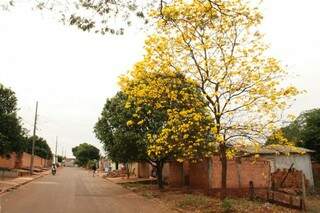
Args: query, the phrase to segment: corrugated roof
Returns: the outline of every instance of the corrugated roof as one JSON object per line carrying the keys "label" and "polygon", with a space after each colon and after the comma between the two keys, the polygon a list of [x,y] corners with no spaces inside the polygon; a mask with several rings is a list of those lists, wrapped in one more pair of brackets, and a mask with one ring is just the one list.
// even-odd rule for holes
{"label": "corrugated roof", "polygon": [[291,146],[287,145],[282,145],[274,144],[276,145],[258,146],[241,146],[237,147],[237,151],[238,150],[241,152],[249,154],[302,154],[315,152],[312,150],[300,147]]}

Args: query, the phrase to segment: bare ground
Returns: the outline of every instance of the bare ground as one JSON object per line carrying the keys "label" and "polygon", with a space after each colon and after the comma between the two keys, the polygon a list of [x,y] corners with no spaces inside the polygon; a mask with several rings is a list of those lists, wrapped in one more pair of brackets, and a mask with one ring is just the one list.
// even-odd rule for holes
{"label": "bare ground", "polygon": [[[212,212],[212,213],[217,212],[217,213],[224,212],[249,213],[253,212],[258,213],[272,212],[277,213],[295,213],[300,211],[276,205],[261,201],[251,201],[247,199],[227,199],[223,202],[220,201],[220,199],[206,196],[199,192],[189,191],[185,189],[171,189],[167,188],[163,191],[158,190],[157,186],[153,184],[137,183],[123,183],[122,186],[135,192],[149,199],[156,200],[165,204],[169,206],[173,210],[180,212],[207,213]],[[307,200],[307,212],[320,212],[320,196],[315,195],[313,196],[309,196]]]}

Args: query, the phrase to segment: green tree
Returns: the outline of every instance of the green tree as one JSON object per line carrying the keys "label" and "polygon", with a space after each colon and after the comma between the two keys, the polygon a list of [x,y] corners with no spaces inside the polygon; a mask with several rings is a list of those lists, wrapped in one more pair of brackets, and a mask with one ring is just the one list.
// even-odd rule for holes
{"label": "green tree", "polygon": [[127,163],[135,161],[147,160],[146,147],[145,142],[143,138],[143,130],[140,128],[132,128],[127,126],[127,121],[133,118],[134,110],[132,109],[124,108],[127,101],[127,96],[122,92],[118,92],[113,98],[107,99],[104,107],[100,117],[94,128],[95,135],[100,141],[103,145],[104,149],[111,160],[115,162]]}
{"label": "green tree", "polygon": [[76,158],[77,162],[80,166],[86,166],[89,161],[92,160],[99,160],[100,156],[99,153],[99,149],[92,145],[87,143],[83,143],[73,148],[72,149],[73,154]]}
{"label": "green tree", "polygon": [[[320,109],[318,108],[303,112],[292,122],[287,126],[282,128],[281,130],[285,138],[290,142],[297,146],[308,148],[317,152],[313,155],[314,159],[320,162]],[[279,143],[279,140],[269,140],[268,143]]]}
{"label": "green tree", "polygon": [[[35,147],[34,154],[38,156],[47,159],[52,159],[52,152],[46,140],[40,137],[36,136],[35,137]],[[24,151],[31,154],[32,152],[32,150],[33,136],[29,137],[28,136],[25,140],[25,144]]]}
{"label": "green tree", "polygon": [[22,128],[20,119],[17,115],[17,99],[14,92],[10,89],[5,87],[0,83],[0,155],[4,155],[8,154],[12,152],[19,152],[23,151],[24,130]]}

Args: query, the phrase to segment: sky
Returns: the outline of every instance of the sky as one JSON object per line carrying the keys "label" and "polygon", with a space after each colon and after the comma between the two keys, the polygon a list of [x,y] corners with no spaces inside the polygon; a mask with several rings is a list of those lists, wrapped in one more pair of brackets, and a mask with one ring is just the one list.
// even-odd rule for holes
{"label": "sky", "polygon": [[[57,21],[43,14],[31,11],[29,7],[22,6],[13,9],[9,12],[0,12],[0,82],[15,91],[18,99],[19,112],[25,128],[32,132],[36,101],[39,101],[37,134],[47,140],[52,150],[54,150],[56,136],[58,136],[58,155],[65,149],[68,157],[72,156],[71,148],[85,142],[95,145],[101,149],[101,145],[95,137],[93,131],[93,126],[97,121],[106,99],[112,97],[119,89],[117,85],[118,76],[127,72],[133,64],[142,58],[144,41],[147,33],[137,30],[130,30],[123,36],[105,36],[82,32],[74,28],[63,25]],[[298,115],[301,111],[315,108],[320,106],[320,30],[319,26],[320,14],[318,10],[320,6],[320,1],[314,0],[306,0],[302,2],[297,0],[265,0],[261,7],[265,19],[260,29],[266,34],[266,40],[270,45],[270,54],[278,58],[285,65],[291,77],[288,82],[307,92],[299,96],[288,112]]]}

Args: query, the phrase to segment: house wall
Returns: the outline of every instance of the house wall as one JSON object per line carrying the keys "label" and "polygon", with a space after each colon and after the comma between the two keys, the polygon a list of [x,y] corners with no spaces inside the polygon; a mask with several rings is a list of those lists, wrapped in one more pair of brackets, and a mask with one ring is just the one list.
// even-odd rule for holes
{"label": "house wall", "polygon": [[129,170],[132,176],[137,177],[138,175],[139,163],[137,162],[132,162],[134,163],[130,163],[129,166]]}
{"label": "house wall", "polygon": [[304,173],[306,178],[308,181],[310,187],[313,188],[314,186],[314,181],[312,167],[311,159],[309,154],[302,154],[304,155],[298,154],[293,154],[289,155],[267,155],[263,157],[269,159],[270,162],[272,166],[271,167],[271,171],[272,173],[276,171],[278,169],[282,170],[283,169],[289,169],[292,163],[293,163],[293,168]]}
{"label": "house wall", "polygon": [[[138,162],[140,163],[136,163],[136,173],[139,178],[149,178],[151,175],[152,169],[153,169],[150,163],[144,162]],[[170,171],[169,163],[165,163],[163,167],[162,173],[164,181],[167,182],[169,177]]]}
{"label": "house wall", "polygon": [[150,164],[145,162],[140,162],[139,161],[138,166],[137,174],[139,178],[149,178],[151,174],[151,171],[152,169]]}

